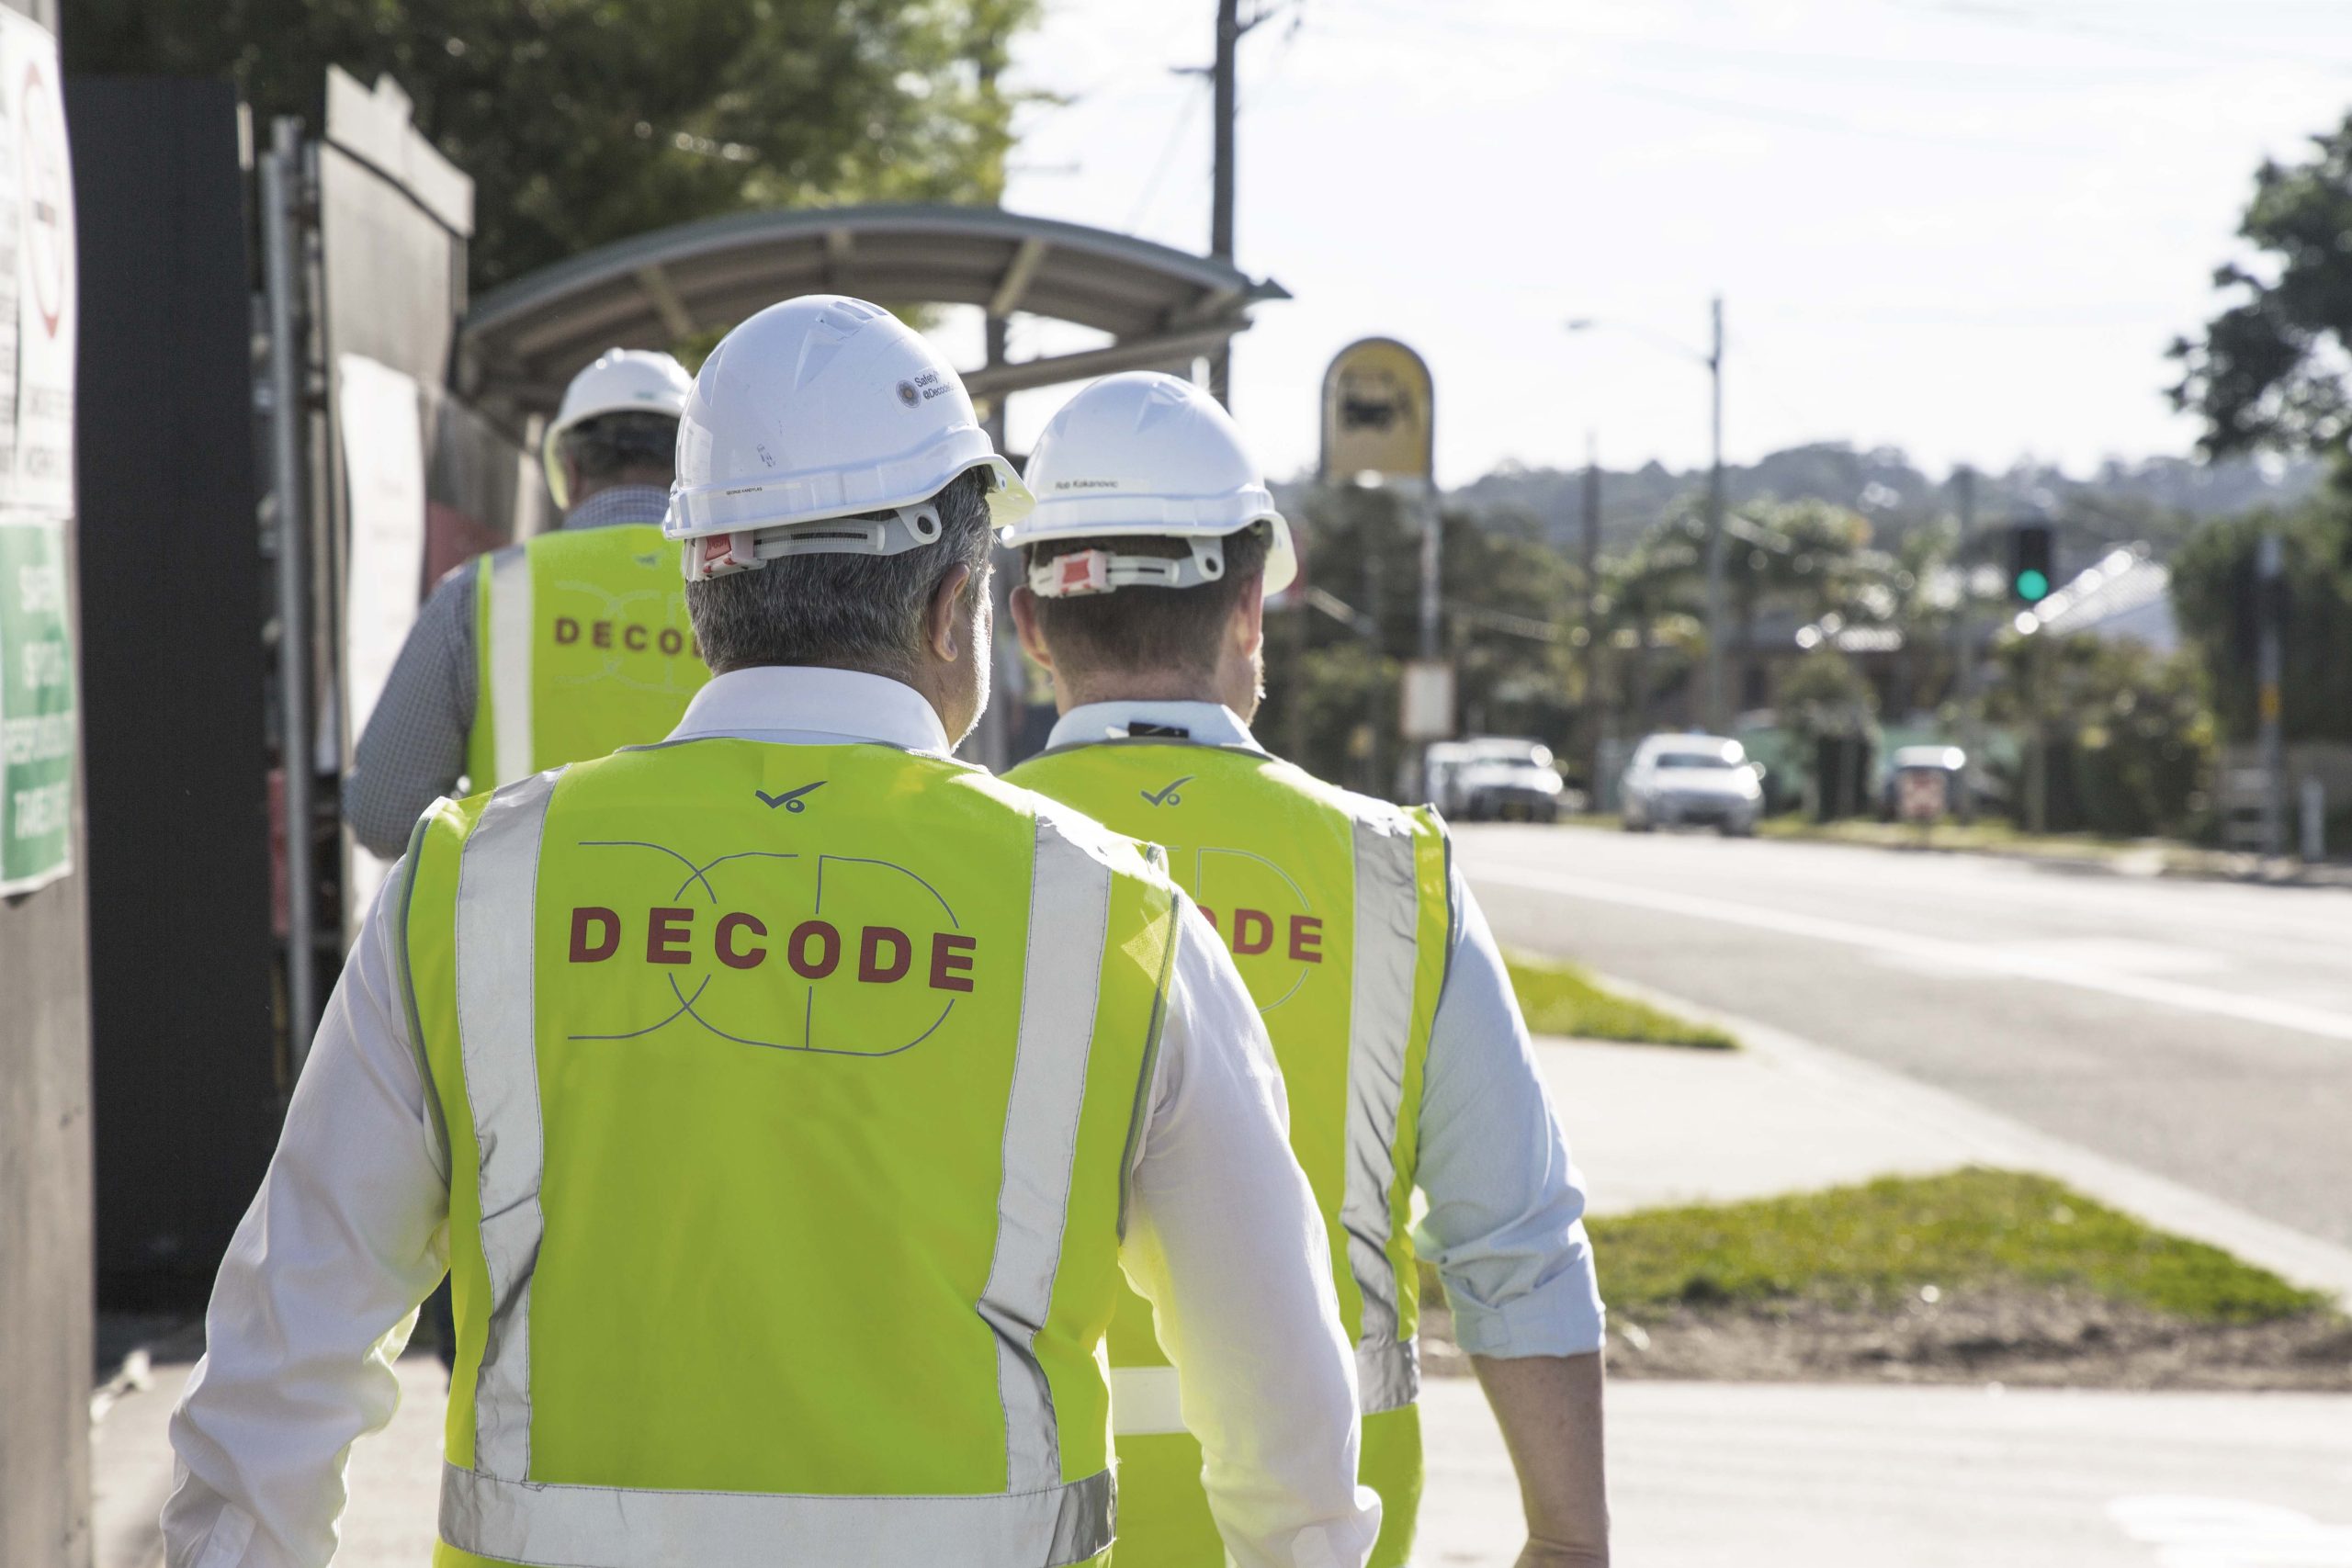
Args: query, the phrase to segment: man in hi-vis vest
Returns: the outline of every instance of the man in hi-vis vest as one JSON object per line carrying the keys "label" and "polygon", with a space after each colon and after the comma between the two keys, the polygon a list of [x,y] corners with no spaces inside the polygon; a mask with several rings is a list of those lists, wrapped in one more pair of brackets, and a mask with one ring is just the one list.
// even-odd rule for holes
{"label": "man in hi-vis vest", "polygon": [[[1374,1563],[1401,1563],[1410,1551],[1422,1479],[1415,1334],[1419,1258],[1440,1269],[1458,1344],[1471,1355],[1513,1453],[1530,1515],[1527,1563],[1605,1562],[1607,1536],[1600,1434],[1602,1313],[1582,1224],[1583,1198],[1492,935],[1457,873],[1437,817],[1335,788],[1265,752],[1246,727],[1261,696],[1261,599],[1296,576],[1291,535],[1224,410],[1188,382],[1147,372],[1106,378],[1073,398],[1039,437],[1026,477],[1036,508],[1006,533],[1025,566],[1012,604],[1024,648],[1052,671],[1061,715],[1047,750],[1007,776],[1169,851],[1171,873],[1230,946],[1261,1010],[1288,1087],[1294,1145],[1328,1224],[1340,1312],[1355,1349],[1364,1414],[1362,1479],[1382,1495],[1385,1517]],[[1119,1568],[1212,1568],[1219,1561],[1196,1419],[1176,1397],[1170,1317],[1125,1298],[1110,1337],[1123,1510]],[[1421,1227],[1408,1227],[1416,1186],[1430,1203]]]}
{"label": "man in hi-vis vest", "polygon": [[542,770],[666,736],[708,675],[689,626],[674,550],[662,537],[680,418],[692,381],[669,354],[614,349],[574,377],[541,446],[551,496],[565,511],[561,528],[478,558],[447,575],[422,608],[357,744],[343,793],[344,813],[360,842],[386,860],[400,854],[421,812],[464,780],[481,793]]}
{"label": "man in hi-vis vest", "polygon": [[851,299],[810,296],[768,308],[730,333],[702,368],[684,415],[667,533],[684,544],[688,607],[714,674],[666,741],[546,772],[427,814],[363,931],[295,1093],[278,1152],[220,1271],[202,1361],[172,1423],[180,1474],[164,1518],[170,1568],[320,1568],[332,1556],[346,1448],[391,1415],[402,1321],[446,1270],[453,1277],[458,1351],[447,1415],[436,1568],[494,1562],[585,1568],[1043,1568],[1099,1559],[1115,1535],[1109,1386],[1099,1356],[1124,1274],[1156,1304],[1208,1463],[1210,1504],[1234,1558],[1251,1568],[1361,1567],[1378,1532],[1378,1499],[1356,1484],[1356,1388],[1313,1196],[1288,1149],[1280,1077],[1245,986],[1199,911],[1136,843],[949,756],[986,705],[992,529],[1029,504],[948,364],[886,310]]}

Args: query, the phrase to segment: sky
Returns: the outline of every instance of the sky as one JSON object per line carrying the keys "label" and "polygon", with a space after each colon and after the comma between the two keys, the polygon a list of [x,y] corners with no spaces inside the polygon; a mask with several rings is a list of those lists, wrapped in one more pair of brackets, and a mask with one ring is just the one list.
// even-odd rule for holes
{"label": "sky", "polygon": [[[1725,454],[1737,463],[1810,440],[1901,446],[1933,472],[1962,461],[1997,469],[2028,456],[2081,471],[2107,457],[2188,453],[2196,428],[2168,408],[2166,344],[2212,313],[2214,265],[2243,252],[2233,231],[2262,158],[2292,159],[2352,107],[2352,0],[1270,0],[1273,16],[1240,44],[1238,264],[1295,296],[1263,307],[1236,344],[1232,401],[1263,467],[1286,479],[1314,462],[1320,376],[1335,351],[1364,334],[1398,336],[1422,353],[1435,374],[1440,484],[1464,484],[1501,464],[1577,467],[1591,435],[1607,468],[1703,463],[1708,439],[1704,349],[1710,296],[1725,297]],[[1053,98],[1021,110],[1004,205],[1206,251],[1211,118],[1202,65],[1212,52],[1215,0],[1046,0],[1046,19],[1017,50],[1012,85]],[[1015,398],[1010,444],[1023,451],[1067,389]],[[1014,357],[1080,344],[1074,329],[1016,320]]]}

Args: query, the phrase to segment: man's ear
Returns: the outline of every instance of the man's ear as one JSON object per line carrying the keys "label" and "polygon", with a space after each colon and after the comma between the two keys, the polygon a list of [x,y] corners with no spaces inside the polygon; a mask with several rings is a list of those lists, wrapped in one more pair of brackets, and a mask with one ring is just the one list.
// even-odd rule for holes
{"label": "man's ear", "polygon": [[974,581],[975,575],[967,565],[958,564],[943,575],[927,607],[925,617],[925,640],[933,654],[943,662],[955,663],[963,655],[965,615],[960,605],[964,592]]}
{"label": "man's ear", "polygon": [[1033,590],[1024,583],[1014,588],[1010,596],[1010,609],[1023,651],[1033,660],[1050,673],[1054,669],[1053,658],[1038,620],[1038,601]]}
{"label": "man's ear", "polygon": [[1238,596],[1228,630],[1236,652],[1245,659],[1254,659],[1263,647],[1264,576],[1261,570],[1243,585]]}

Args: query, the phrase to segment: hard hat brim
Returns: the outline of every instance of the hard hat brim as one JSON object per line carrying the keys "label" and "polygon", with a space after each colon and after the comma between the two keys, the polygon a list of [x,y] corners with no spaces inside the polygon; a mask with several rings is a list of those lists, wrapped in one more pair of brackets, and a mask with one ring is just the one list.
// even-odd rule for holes
{"label": "hard hat brim", "polygon": [[707,485],[689,491],[674,483],[662,525],[666,538],[683,540],[726,533],[762,531],[893,509],[926,502],[964,473],[985,468],[994,482],[988,497],[991,527],[1001,535],[1029,516],[1035,499],[1012,464],[987,446],[986,435],[974,430],[979,450],[962,453],[949,465],[932,464],[920,457],[901,463],[816,475],[805,474],[767,485]]}

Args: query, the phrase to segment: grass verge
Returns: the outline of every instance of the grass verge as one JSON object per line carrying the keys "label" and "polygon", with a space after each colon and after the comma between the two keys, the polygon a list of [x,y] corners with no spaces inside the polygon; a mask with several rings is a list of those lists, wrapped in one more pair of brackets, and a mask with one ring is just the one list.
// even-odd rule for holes
{"label": "grass verge", "polygon": [[2159,1232],[2044,1177],[1973,1168],[1939,1177],[1890,1179],[1818,1192],[1726,1205],[1664,1209],[1587,1221],[1612,1309],[1638,1314],[1672,1307],[1764,1307],[1800,1303],[1875,1311],[1983,1287],[2017,1286],[2074,1290],[2195,1325],[2253,1324],[2320,1314],[2328,1302],[2211,1247]]}
{"label": "grass verge", "polygon": [[1612,1042],[1715,1049],[1736,1049],[1736,1040],[1722,1031],[1608,990],[1579,966],[1523,953],[1510,953],[1506,959],[1510,977],[1532,1032]]}

